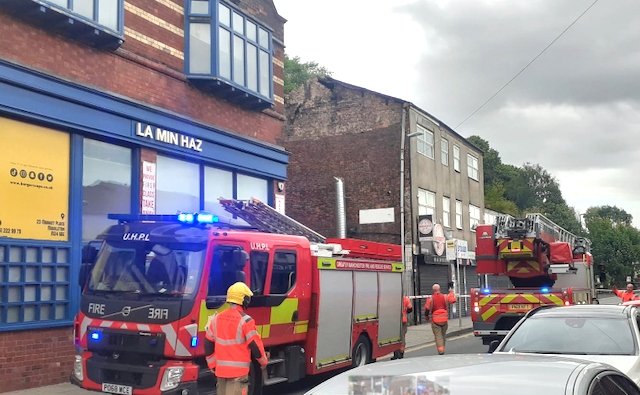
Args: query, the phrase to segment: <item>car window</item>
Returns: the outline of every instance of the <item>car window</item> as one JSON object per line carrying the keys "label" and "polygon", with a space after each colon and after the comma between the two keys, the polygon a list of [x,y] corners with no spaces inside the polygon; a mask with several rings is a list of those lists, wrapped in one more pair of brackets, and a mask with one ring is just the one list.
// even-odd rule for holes
{"label": "car window", "polygon": [[619,319],[592,317],[585,318],[569,317],[538,317],[534,316],[524,321],[512,334],[501,351],[528,352],[547,354],[615,355],[636,355],[636,348],[633,338],[632,326],[628,320],[624,318]]}
{"label": "car window", "polygon": [[616,373],[603,373],[595,378],[593,382],[591,383],[588,395],[640,395],[640,391],[637,386],[626,377]]}

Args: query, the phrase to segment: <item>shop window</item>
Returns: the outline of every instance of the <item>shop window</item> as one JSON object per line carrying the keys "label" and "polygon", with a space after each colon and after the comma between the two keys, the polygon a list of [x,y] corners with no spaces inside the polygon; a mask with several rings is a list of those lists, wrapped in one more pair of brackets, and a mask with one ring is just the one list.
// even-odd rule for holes
{"label": "shop window", "polygon": [[269,253],[263,252],[252,251],[250,255],[250,287],[254,295],[262,295],[264,292],[268,267]]}
{"label": "shop window", "polygon": [[274,295],[283,294],[287,294],[292,289],[295,284],[296,278],[296,256],[295,252],[287,251],[277,251],[274,255],[274,260],[269,293]]}
{"label": "shop window", "polygon": [[167,157],[158,155],[157,158],[157,187],[156,214],[174,214],[178,212],[196,212],[200,210],[200,167],[196,164]]}
{"label": "shop window", "polygon": [[39,323],[70,320],[70,310],[69,306],[71,289],[70,282],[70,251],[69,247],[49,246],[25,246],[13,244],[0,245],[0,328],[12,329],[16,324],[31,324],[35,326]]}
{"label": "shop window", "polygon": [[267,180],[239,174],[237,176],[237,199],[242,200],[247,200],[252,198],[256,198],[265,203],[269,202],[268,198],[269,194]]}
{"label": "shop window", "polygon": [[83,198],[82,237],[83,241],[91,241],[109,226],[117,222],[106,219],[108,214],[123,214],[130,213],[131,199],[131,173],[132,169],[130,149],[98,141],[85,138],[83,144]]}
{"label": "shop window", "polygon": [[[195,83],[205,84],[208,88],[221,89],[228,98],[255,108],[265,108],[273,105],[272,37],[269,29],[230,4],[220,0],[188,0],[186,4],[187,8],[186,61],[186,75]],[[217,81],[223,81],[222,87]],[[212,76],[216,81],[211,81]]]}
{"label": "shop window", "polygon": [[208,167],[204,167],[204,210],[208,212],[215,212],[218,202],[218,198],[222,197],[228,199],[233,198],[233,173],[228,171]]}

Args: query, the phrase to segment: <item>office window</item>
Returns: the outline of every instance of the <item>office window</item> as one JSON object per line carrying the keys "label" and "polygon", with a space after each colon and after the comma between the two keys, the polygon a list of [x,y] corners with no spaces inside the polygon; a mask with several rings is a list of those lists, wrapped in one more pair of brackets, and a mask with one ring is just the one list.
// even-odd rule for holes
{"label": "office window", "polygon": [[454,145],[453,148],[453,153],[454,169],[456,172],[460,172],[460,149],[458,146]]}
{"label": "office window", "polygon": [[479,180],[478,159],[472,155],[468,154],[468,174],[469,178],[471,178],[477,181]]}
{"label": "office window", "polygon": [[427,215],[431,214],[431,215],[435,214],[435,193],[425,190],[420,189],[418,193],[418,211],[419,215]]}
{"label": "office window", "polygon": [[268,184],[267,180],[262,179],[240,174],[237,174],[237,199],[242,200],[247,200],[252,198],[256,198],[265,203],[268,203]]}
{"label": "office window", "polygon": [[449,147],[448,140],[442,138],[441,143],[441,163],[446,166],[450,165],[449,164]]}
{"label": "office window", "polygon": [[480,220],[480,208],[476,206],[470,204],[469,207],[469,219],[470,227],[471,231],[475,231],[475,227],[479,224]]}
{"label": "office window", "polygon": [[443,210],[442,225],[445,227],[450,227],[450,199],[447,197],[443,197]]}
{"label": "office window", "polygon": [[456,200],[456,214],[455,212],[456,218],[456,228],[458,229],[462,229],[463,227],[462,207],[462,202],[458,200]]}
{"label": "office window", "polygon": [[196,212],[200,210],[200,167],[196,164],[158,155],[157,158],[156,214],[175,214],[180,211],[185,212]]}
{"label": "office window", "polygon": [[124,0],[46,0],[47,2],[59,7],[112,30],[121,33],[121,23],[120,18],[123,13]]}
{"label": "office window", "polygon": [[273,54],[271,32],[264,26],[244,13],[221,0],[189,0],[188,5],[187,30],[188,34],[186,73],[190,78],[213,77],[220,78],[229,84],[240,88],[251,95],[271,101],[273,80],[272,59]]}
{"label": "office window", "polygon": [[131,173],[132,169],[130,149],[86,138],[83,142],[83,183],[82,239],[87,242],[92,240],[109,226],[117,223],[106,218],[108,214],[126,214],[131,212]]}
{"label": "office window", "polygon": [[430,158],[434,159],[434,133],[418,125],[417,127],[417,131],[423,133],[417,137],[417,149],[418,153],[422,154]]}

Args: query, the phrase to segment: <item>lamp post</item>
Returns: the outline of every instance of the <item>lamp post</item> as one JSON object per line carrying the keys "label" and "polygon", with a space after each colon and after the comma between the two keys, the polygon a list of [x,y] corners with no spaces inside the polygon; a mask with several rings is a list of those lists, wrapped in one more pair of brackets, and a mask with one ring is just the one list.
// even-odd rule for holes
{"label": "lamp post", "polygon": [[408,135],[406,133],[406,124],[407,114],[410,107],[408,103],[404,103],[402,115],[402,128],[400,154],[400,211],[401,233],[402,263],[405,270],[405,283],[405,295],[409,294],[409,284],[413,284],[413,274],[416,269],[412,267],[411,271],[406,271],[407,261],[406,263],[405,230],[405,224],[406,222],[405,213],[405,151],[406,139],[408,139],[422,135],[422,132],[415,132]]}

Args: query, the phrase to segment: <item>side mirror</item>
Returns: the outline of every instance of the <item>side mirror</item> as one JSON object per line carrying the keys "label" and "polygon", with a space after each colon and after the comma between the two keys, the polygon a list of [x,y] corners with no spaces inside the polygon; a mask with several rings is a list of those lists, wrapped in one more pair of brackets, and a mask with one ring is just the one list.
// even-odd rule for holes
{"label": "side mirror", "polygon": [[492,340],[489,347],[488,353],[492,353],[497,349],[500,344],[500,341],[498,340]]}

